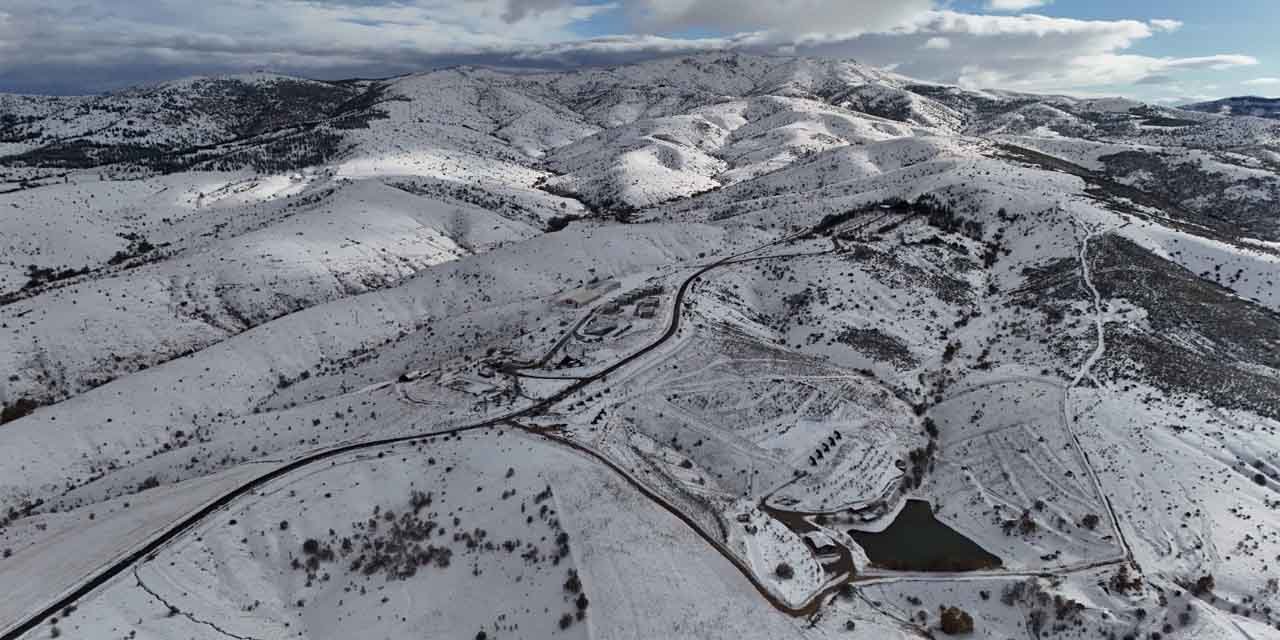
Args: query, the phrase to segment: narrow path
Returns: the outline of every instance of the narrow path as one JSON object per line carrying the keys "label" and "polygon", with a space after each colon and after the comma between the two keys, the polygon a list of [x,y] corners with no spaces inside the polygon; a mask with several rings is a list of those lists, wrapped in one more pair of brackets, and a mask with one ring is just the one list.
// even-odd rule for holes
{"label": "narrow path", "polygon": [[1133,562],[1133,554],[1122,527],[1120,520],[1109,496],[1106,492],[1097,472],[1073,425],[1067,406],[1070,398],[1070,391],[1079,385],[1086,376],[1091,376],[1092,369],[1105,353],[1106,344],[1105,333],[1104,307],[1102,297],[1093,282],[1088,253],[1090,240],[1097,234],[1094,230],[1084,229],[1078,256],[1083,281],[1091,294],[1097,342],[1093,350],[1078,371],[1064,393],[1061,411],[1061,420],[1077,451],[1100,499],[1106,508],[1126,561]]}
{"label": "narrow path", "polygon": [[1089,243],[1095,232],[1090,231],[1081,239],[1078,257],[1081,267],[1082,279],[1092,297],[1092,306],[1094,310],[1094,322],[1096,330],[1097,341],[1094,349],[1074,377],[1068,388],[1072,388],[1079,385],[1083,378],[1089,375],[1092,369],[1105,352],[1105,330],[1103,316],[1102,299],[1092,280],[1088,256]]}
{"label": "narrow path", "polygon": [[197,624],[209,627],[221,635],[237,640],[258,640],[252,637],[239,635],[226,630],[211,621],[200,619],[170,603],[167,599],[145,584],[135,568],[133,575],[136,581],[136,586],[166,607],[169,616],[180,615]]}

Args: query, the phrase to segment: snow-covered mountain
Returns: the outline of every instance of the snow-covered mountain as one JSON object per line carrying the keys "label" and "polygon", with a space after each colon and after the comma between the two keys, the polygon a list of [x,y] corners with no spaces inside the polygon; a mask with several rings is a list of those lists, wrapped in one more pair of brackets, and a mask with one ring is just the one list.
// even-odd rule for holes
{"label": "snow-covered mountain", "polygon": [[1275,119],[1280,119],[1280,98],[1269,98],[1254,96],[1240,96],[1182,106],[1183,109],[1194,111],[1227,115],[1248,116]]}
{"label": "snow-covered mountain", "polygon": [[926,83],[848,61],[710,54],[537,75],[460,67],[376,81],[322,82],[262,74],[185,80],[98,97],[0,96],[0,634],[9,638],[67,637],[873,638],[972,633],[976,637],[1280,638],[1280,213],[1280,123],[1102,99],[972,90]]}

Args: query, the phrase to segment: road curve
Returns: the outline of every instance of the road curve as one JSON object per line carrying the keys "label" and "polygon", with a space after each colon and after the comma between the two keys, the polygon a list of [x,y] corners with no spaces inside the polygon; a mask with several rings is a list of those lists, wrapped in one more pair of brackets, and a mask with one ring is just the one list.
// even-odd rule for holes
{"label": "road curve", "polygon": [[[811,232],[806,230],[708,264],[700,268],[683,281],[676,294],[668,327],[655,341],[602,370],[587,376],[556,393],[523,409],[468,425],[444,430],[364,441],[337,447],[303,456],[236,487],[172,525],[140,547],[113,562],[79,584],[69,589],[55,601],[4,629],[0,640],[17,640],[66,608],[75,604],[173,540],[240,498],[281,477],[305,467],[351,452],[390,446],[437,436],[444,436],[496,426],[538,413],[596,381],[605,377],[658,348],[678,332],[685,297],[694,281],[713,269],[740,261],[744,257],[771,247],[786,244]],[[756,579],[752,583],[773,602],[772,597]]]}
{"label": "road curve", "polygon": [[[340,446],[303,456],[236,487],[172,525],[139,548],[116,560],[68,591],[54,602],[3,630],[0,640],[17,640],[66,608],[75,604],[217,512],[268,483],[307,466],[351,452],[384,447],[508,424],[590,455],[618,473],[645,496],[677,517],[707,542],[747,578],[767,602],[780,612],[797,617],[809,616],[818,610],[822,602],[848,582],[874,584],[907,580],[954,580],[955,576],[870,576],[860,579],[850,576],[829,580],[825,586],[799,606],[791,606],[768,589],[748,566],[720,541],[708,534],[690,518],[608,459],[586,446],[558,436],[548,430],[520,426],[518,419],[537,414],[593,383],[604,378],[659,348],[679,331],[686,297],[694,282],[707,273],[721,267],[759,260],[809,257],[834,253],[836,246],[822,251],[752,256],[766,249],[784,245],[815,233],[810,228],[704,265],[683,280],[675,295],[667,329],[654,341],[601,370],[584,376],[556,393],[519,410],[464,426],[442,430],[364,441]],[[1016,577],[1021,574],[1002,572],[984,575],[968,574],[968,578]],[[885,218],[884,214],[851,228],[856,232]],[[542,360],[546,360],[562,342],[563,338]]]}

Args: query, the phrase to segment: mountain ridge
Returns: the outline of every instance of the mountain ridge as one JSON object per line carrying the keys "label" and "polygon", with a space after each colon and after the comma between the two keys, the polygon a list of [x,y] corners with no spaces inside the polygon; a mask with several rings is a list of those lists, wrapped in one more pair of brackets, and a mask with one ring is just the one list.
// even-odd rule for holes
{"label": "mountain ridge", "polygon": [[1258,96],[1235,96],[1217,100],[1186,105],[1180,108],[1200,112],[1242,116],[1250,116],[1271,119],[1280,118],[1280,98],[1269,98]]}
{"label": "mountain ridge", "polygon": [[[86,100],[0,98],[0,591],[0,626],[107,638],[428,636],[539,637],[906,638],[941,632],[965,614],[980,636],[1204,638],[1269,637],[1280,623],[1270,559],[1280,554],[1274,487],[1280,485],[1280,217],[1280,123],[1102,99],[971,90],[927,83],[846,61],[710,54],[546,74],[457,67],[344,85],[284,78],[196,79]],[[913,499],[931,504],[915,532],[941,526],[968,543],[931,558],[891,557],[858,542],[921,514]],[[77,592],[73,607],[48,607]]]}

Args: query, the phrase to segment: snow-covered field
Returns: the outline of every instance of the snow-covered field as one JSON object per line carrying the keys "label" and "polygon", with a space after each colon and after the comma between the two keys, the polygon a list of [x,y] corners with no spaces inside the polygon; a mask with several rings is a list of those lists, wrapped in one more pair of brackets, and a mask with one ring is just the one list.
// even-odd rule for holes
{"label": "snow-covered field", "polygon": [[[377,81],[322,83],[265,74],[188,80],[91,98],[0,97],[0,115],[13,114],[0,159],[0,630],[9,638],[325,638],[421,636],[447,638],[904,638],[945,633],[966,616],[976,637],[1280,638],[1280,440],[1280,173],[1280,123],[1143,105],[935,86],[850,62],[712,54],[570,73],[511,73],[464,67]],[[997,559],[880,557],[854,538],[888,531],[911,498],[930,502],[935,523]],[[210,503],[211,514],[175,526]],[[278,105],[266,119],[253,105]]]}

